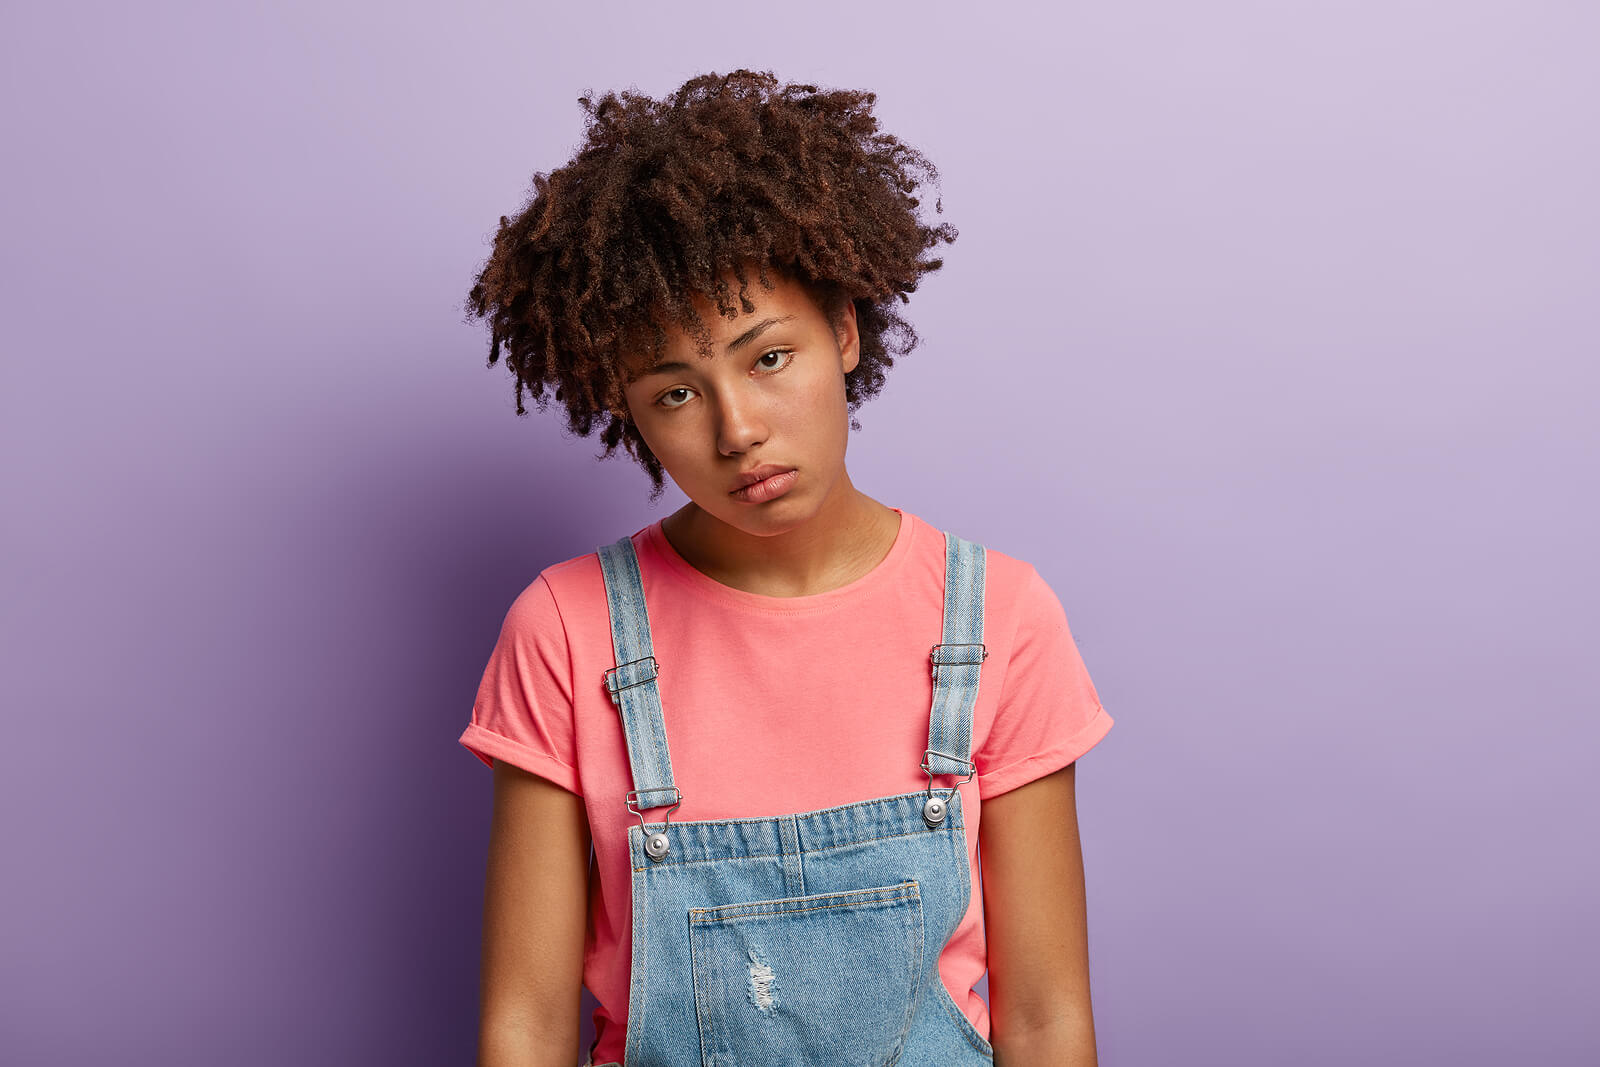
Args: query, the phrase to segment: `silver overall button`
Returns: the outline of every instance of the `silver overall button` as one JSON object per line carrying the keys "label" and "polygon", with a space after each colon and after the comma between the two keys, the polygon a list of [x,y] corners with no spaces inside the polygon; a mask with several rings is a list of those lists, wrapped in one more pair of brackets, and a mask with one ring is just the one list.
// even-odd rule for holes
{"label": "silver overall button", "polygon": [[628,811],[636,815],[639,821],[641,831],[645,837],[644,849],[651,860],[660,860],[668,854],[670,846],[664,828],[670,824],[670,815],[680,807],[682,802],[682,793],[674,787],[668,787],[675,794],[676,800],[663,817],[663,829],[652,833],[645,824],[643,815],[635,805],[641,791],[636,790],[628,792],[625,803]]}
{"label": "silver overall button", "polygon": [[936,797],[927,800],[923,806],[922,814],[925,821],[931,828],[943,822],[947,812],[947,807],[945,801]]}

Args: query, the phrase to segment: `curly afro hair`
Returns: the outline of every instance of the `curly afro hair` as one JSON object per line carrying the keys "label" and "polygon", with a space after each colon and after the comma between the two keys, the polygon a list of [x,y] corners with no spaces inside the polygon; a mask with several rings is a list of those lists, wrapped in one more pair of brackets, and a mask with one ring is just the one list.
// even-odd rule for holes
{"label": "curly afro hair", "polygon": [[[853,300],[860,343],[860,363],[845,377],[849,412],[880,391],[887,367],[917,344],[917,334],[895,309],[942,260],[923,253],[958,236],[951,225],[925,226],[917,215],[919,184],[939,182],[936,168],[919,152],[880,129],[871,109],[877,94],[780,83],[770,72],[741,71],[695,76],[661,102],[631,91],[578,98],[587,115],[585,141],[567,165],[533,176],[533,195],[514,218],[501,217],[492,252],[468,296],[469,317],[489,318],[492,332],[488,365],[493,367],[503,347],[515,379],[517,415],[525,415],[524,388],[544,410],[550,390],[566,409],[571,432],[587,437],[599,427],[605,457],[622,444],[648,472],[658,497],[664,470],[626,414],[623,355],[645,351],[656,362],[668,337],[663,324],[676,324],[708,355],[711,335],[694,308],[695,297],[710,302],[729,319],[754,310],[746,295],[750,265],[765,288],[772,288],[769,271],[798,281],[836,328]],[[725,279],[730,273],[739,282],[737,309]]]}

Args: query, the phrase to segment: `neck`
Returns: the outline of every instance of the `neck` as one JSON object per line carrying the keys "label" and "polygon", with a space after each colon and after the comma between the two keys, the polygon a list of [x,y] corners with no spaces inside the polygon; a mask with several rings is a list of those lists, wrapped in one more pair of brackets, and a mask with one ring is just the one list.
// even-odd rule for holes
{"label": "neck", "polygon": [[901,518],[891,509],[856,489],[843,471],[816,514],[795,527],[770,535],[752,535],[717,519],[691,501],[662,521],[662,530],[672,547],[693,567],[727,586],[764,595],[784,597],[812,595],[848,584],[872,570],[893,545]]}

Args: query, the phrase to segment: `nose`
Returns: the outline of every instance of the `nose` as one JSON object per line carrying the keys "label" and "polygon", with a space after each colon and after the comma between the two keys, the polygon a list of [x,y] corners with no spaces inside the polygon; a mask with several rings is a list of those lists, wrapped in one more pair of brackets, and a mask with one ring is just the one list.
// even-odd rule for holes
{"label": "nose", "polygon": [[743,453],[765,440],[768,432],[767,424],[754,397],[742,395],[737,388],[722,391],[717,402],[718,430],[717,446],[720,453],[727,456]]}

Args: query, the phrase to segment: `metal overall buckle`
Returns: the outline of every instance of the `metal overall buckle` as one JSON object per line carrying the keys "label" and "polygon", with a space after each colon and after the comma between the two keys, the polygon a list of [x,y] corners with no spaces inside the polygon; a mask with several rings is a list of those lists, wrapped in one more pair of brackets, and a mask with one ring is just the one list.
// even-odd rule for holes
{"label": "metal overall buckle", "polygon": [[[920,766],[927,773],[929,782],[928,789],[929,798],[923,806],[923,818],[930,828],[935,828],[942,823],[948,812],[949,802],[959,788],[971,780],[975,773],[975,762],[954,755],[929,748],[925,750],[924,760]],[[933,780],[934,774],[928,764],[928,758],[935,754],[940,755],[971,768],[968,772],[966,778],[952,786],[942,799],[933,795]]]}
{"label": "metal overall buckle", "polygon": [[[603,679],[612,701],[621,710],[620,692],[628,688],[653,682],[659,674],[659,665],[653,654],[645,657],[619,664],[603,672]],[[670,815],[681,806],[682,794],[676,787],[670,787],[676,798],[664,816],[662,830],[650,833],[640,810],[635,806],[637,797],[644,792],[656,792],[661,790],[629,790],[625,798],[625,806],[628,811],[636,815],[645,838],[645,852],[652,860],[660,860],[668,854],[670,847],[665,831],[670,823]],[[623,668],[644,663],[649,663],[648,673],[633,681],[617,685],[618,674]]]}
{"label": "metal overall buckle", "polygon": [[[670,814],[681,806],[682,792],[675,787],[670,787],[677,798],[663,817],[663,829],[651,834],[645,825],[645,821],[639,809],[634,806],[638,795],[644,791],[655,792],[660,790],[630,790],[626,796],[625,807],[638,817],[642,832],[645,836],[645,852],[653,860],[660,860],[668,854],[670,846],[665,831],[669,824]],[[659,807],[663,805],[652,805],[649,807]]]}
{"label": "metal overall buckle", "polygon": [[[975,773],[975,763],[950,753],[939,752],[930,748],[925,750],[922,768],[928,775],[928,798],[923,807],[923,817],[929,827],[934,828],[941,824],[947,815],[950,800],[954,797],[959,787],[970,781]],[[938,671],[941,666],[980,665],[989,655],[986,645],[980,642],[944,643],[933,645],[930,650],[931,673],[934,680],[938,681]],[[952,786],[943,799],[933,796],[933,773],[928,765],[928,757],[936,753],[970,768],[966,778]],[[966,658],[948,661],[939,661],[938,654],[941,648],[979,649],[977,658]]]}
{"label": "metal overall buckle", "polygon": [[[621,690],[654,681],[659,676],[659,664],[653,654],[639,659],[625,662],[603,671],[603,681],[608,691],[613,704],[620,706],[619,694]],[[650,664],[649,674],[634,681],[618,685],[614,683],[614,676],[625,667],[647,662]]]}
{"label": "metal overall buckle", "polygon": [[[930,654],[930,661],[932,665],[932,676],[936,680],[938,676],[938,668],[942,666],[979,665],[988,658],[989,652],[983,642],[959,643],[937,644],[931,647]],[[941,662],[937,657],[938,650],[942,648],[976,648],[982,651],[977,659],[964,659]]]}

